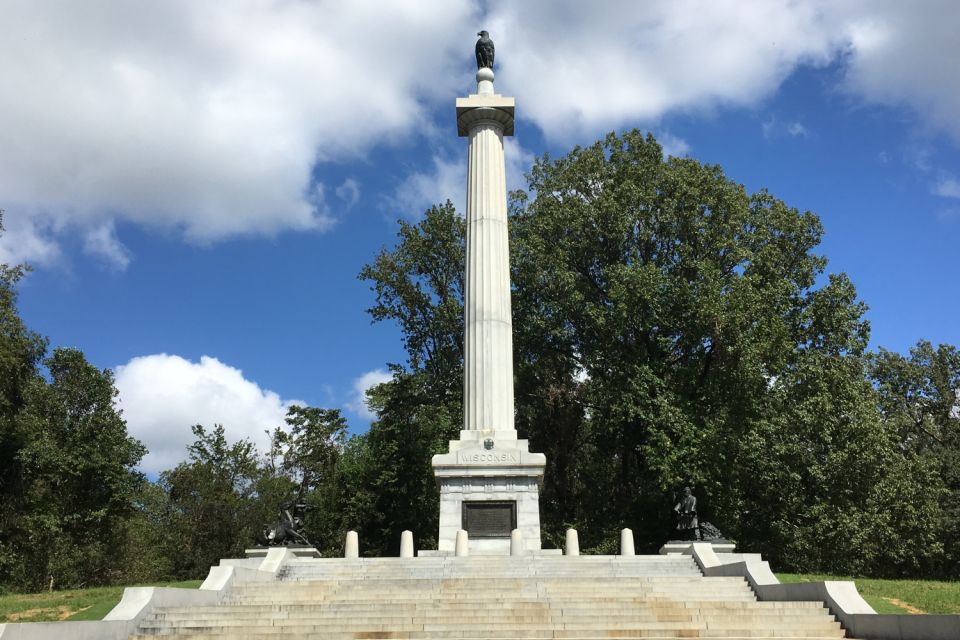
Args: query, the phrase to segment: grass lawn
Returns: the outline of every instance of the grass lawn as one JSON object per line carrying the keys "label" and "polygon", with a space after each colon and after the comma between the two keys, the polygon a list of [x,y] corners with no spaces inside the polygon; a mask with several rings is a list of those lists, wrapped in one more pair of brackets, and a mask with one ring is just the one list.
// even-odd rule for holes
{"label": "grass lawn", "polygon": [[[12,594],[0,595],[0,623],[9,622],[33,622],[63,620],[100,620],[120,601],[124,587],[118,586],[23,594]],[[136,586],[158,586],[192,588],[198,588],[202,582],[200,579],[190,581],[158,583]]]}
{"label": "grass lawn", "polygon": [[777,573],[777,577],[782,583],[811,582],[838,580],[853,580],[864,599],[879,613],[913,613],[960,614],[960,582],[952,582],[917,580],[891,580],[818,575],[784,574]]}

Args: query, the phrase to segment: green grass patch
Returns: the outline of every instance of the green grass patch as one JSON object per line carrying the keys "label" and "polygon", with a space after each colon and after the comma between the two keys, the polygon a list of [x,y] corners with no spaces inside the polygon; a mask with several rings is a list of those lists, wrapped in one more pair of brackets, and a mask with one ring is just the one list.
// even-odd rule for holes
{"label": "green grass patch", "polygon": [[919,580],[892,580],[822,575],[800,574],[778,574],[778,579],[784,583],[831,581],[854,581],[860,594],[878,613],[909,613],[960,614],[960,582],[954,582]]}
{"label": "green grass patch", "polygon": [[[100,620],[121,600],[124,586],[115,586],[36,593],[32,594],[10,594],[0,595],[0,623],[9,622],[34,622],[64,620]],[[134,586],[156,586],[190,588],[199,588],[201,580],[166,582]]]}

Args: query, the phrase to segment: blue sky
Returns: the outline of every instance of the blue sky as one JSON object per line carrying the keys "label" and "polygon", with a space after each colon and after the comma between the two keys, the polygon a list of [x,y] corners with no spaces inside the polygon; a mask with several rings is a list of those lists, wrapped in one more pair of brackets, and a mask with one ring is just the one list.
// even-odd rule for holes
{"label": "blue sky", "polygon": [[192,423],[223,423],[232,436],[261,440],[291,402],[342,408],[356,431],[367,427],[361,391],[404,357],[396,327],[371,324],[365,310],[374,299],[356,273],[380,248],[394,242],[398,218],[414,220],[431,204],[450,198],[462,209],[466,144],[456,136],[453,100],[474,90],[472,49],[476,31],[486,27],[497,45],[497,92],[517,97],[517,136],[507,144],[508,180],[518,188],[534,156],[592,142],[608,131],[637,127],[654,132],[669,152],[717,164],[751,191],[764,187],[791,205],[818,213],[827,231],[822,247],[831,272],[848,272],[870,309],[873,345],[904,351],[919,339],[960,345],[957,248],[960,232],[960,43],[960,4],[951,1],[879,2],[538,2],[425,1],[416,3],[243,1],[212,3],[58,2],[7,1],[4,10],[7,35],[0,42],[0,208],[5,209],[0,261],[35,265],[20,289],[20,309],[28,324],[58,345],[79,347],[97,366],[114,368],[129,429],[152,450],[143,467],[153,473],[182,459]]}

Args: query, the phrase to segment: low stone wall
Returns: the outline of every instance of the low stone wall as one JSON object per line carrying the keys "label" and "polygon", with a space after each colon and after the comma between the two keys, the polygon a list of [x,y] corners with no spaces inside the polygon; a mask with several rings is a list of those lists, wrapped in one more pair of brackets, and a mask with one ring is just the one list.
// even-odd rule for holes
{"label": "low stone wall", "polygon": [[760,601],[822,601],[841,623],[850,636],[865,640],[960,640],[960,615],[938,615],[878,614],[861,596],[852,581],[834,581],[782,584],[771,571],[767,562],[755,560],[728,562],[724,554],[716,554],[709,544],[692,544],[692,555],[705,576],[742,576],[748,581]]}
{"label": "low stone wall", "polygon": [[252,582],[273,581],[283,565],[296,556],[287,549],[278,547],[269,551],[256,568],[235,565],[228,562],[211,568],[207,578],[199,589],[170,588],[166,587],[127,587],[119,604],[101,621],[72,621],[0,624],[0,640],[125,640],[135,631],[141,620],[156,607],[171,606],[198,606],[215,604],[221,600],[233,585]]}

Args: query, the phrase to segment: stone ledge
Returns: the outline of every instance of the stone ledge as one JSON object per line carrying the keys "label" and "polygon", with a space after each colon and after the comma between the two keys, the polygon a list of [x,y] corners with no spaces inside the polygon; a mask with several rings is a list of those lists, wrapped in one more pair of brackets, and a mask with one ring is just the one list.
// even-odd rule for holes
{"label": "stone ledge", "polygon": [[669,541],[660,548],[659,555],[691,555],[694,543],[705,544],[709,544],[715,553],[734,553],[736,544],[728,541]]}
{"label": "stone ledge", "polygon": [[[322,557],[319,551],[315,547],[297,546],[285,546],[281,547],[256,547],[245,549],[245,555],[247,559],[261,559],[266,558],[268,552],[272,549],[285,549],[291,552],[295,558],[318,558]],[[221,565],[228,561],[221,560]]]}
{"label": "stone ledge", "polygon": [[467,97],[456,98],[456,106],[458,133],[460,137],[469,135],[470,124],[478,120],[489,119],[498,122],[503,128],[503,135],[508,136],[514,135],[514,124],[515,102],[514,98],[502,96],[498,94],[490,95],[471,94]]}
{"label": "stone ledge", "polygon": [[823,602],[851,636],[868,640],[955,640],[960,637],[960,615],[943,615],[877,614],[873,609],[860,595],[853,581],[834,581],[782,584],[771,571],[767,562],[752,560],[725,562],[722,556],[715,553],[709,544],[694,543],[691,550],[694,558],[704,575],[708,577],[723,576],[741,576],[745,578],[760,601],[808,601]]}

